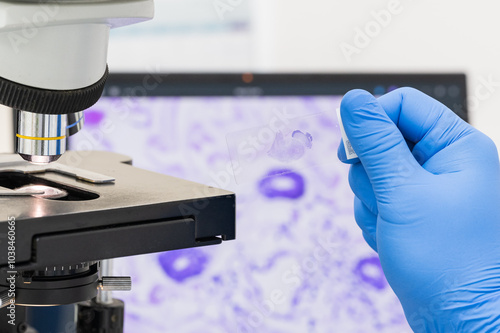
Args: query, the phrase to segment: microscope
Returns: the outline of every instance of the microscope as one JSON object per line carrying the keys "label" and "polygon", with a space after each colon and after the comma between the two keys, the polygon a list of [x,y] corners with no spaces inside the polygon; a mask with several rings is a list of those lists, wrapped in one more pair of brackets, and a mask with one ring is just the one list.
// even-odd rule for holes
{"label": "microscope", "polygon": [[99,100],[108,77],[107,50],[110,29],[138,23],[153,18],[154,0],[0,0],[0,104],[13,109],[16,114],[16,154],[0,154],[0,333],[29,332],[33,333],[64,332],[124,332],[124,303],[112,297],[111,291],[131,289],[131,279],[127,277],[113,277],[110,259],[186,248],[220,244],[224,241],[235,239],[235,195],[231,192],[136,168],[127,156],[104,152],[66,152],[67,137],[76,133],[84,126],[84,111]]}

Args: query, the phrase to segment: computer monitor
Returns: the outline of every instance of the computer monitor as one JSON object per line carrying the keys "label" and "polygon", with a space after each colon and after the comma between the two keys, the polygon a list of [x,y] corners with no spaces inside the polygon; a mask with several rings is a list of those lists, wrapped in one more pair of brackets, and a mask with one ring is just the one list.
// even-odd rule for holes
{"label": "computer monitor", "polygon": [[400,86],[412,86],[436,98],[467,120],[465,75],[459,74],[324,74],[270,74],[175,74],[140,73],[136,74],[114,74],[109,78],[103,98],[87,112],[85,129],[70,140],[70,149],[108,150],[131,156],[136,166],[234,191],[237,197],[237,240],[213,247],[195,248],[116,260],[116,274],[132,275],[134,287],[132,292],[115,295],[126,302],[126,332],[245,332],[410,332],[400,305],[385,279],[377,255],[364,242],[353,216],[353,196],[347,181],[348,167],[337,160],[336,151],[341,137],[334,111],[339,107],[342,96],[350,89],[363,88],[379,96]]}

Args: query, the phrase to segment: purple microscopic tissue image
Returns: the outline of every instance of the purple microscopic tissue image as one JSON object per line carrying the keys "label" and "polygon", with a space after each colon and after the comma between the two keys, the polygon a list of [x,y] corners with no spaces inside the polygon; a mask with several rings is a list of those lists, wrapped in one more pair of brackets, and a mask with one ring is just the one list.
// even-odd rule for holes
{"label": "purple microscopic tissue image", "polygon": [[260,192],[268,198],[274,198],[279,197],[293,199],[298,199],[304,194],[305,186],[304,179],[300,174],[286,170],[273,170],[267,174],[267,177],[261,180],[259,184]]}
{"label": "purple microscopic tissue image", "polygon": [[[237,197],[237,239],[217,246],[195,248],[119,259],[115,259],[115,274],[133,277],[133,291],[113,294],[126,303],[126,332],[229,333],[320,333],[411,332],[399,303],[385,278],[377,256],[364,241],[353,215],[353,196],[348,183],[348,167],[335,158],[340,135],[334,111],[339,107],[341,96],[215,97],[195,97],[103,98],[86,113],[87,126],[70,140],[70,148],[114,151],[132,157],[135,166],[232,191]],[[245,168],[244,182],[237,182],[237,161]],[[231,156],[230,147],[243,149],[242,154]],[[261,141],[237,141],[260,136]]]}
{"label": "purple microscopic tissue image", "polygon": [[88,126],[94,126],[99,124],[104,118],[104,112],[100,110],[96,109],[88,111],[85,112],[85,125]]}
{"label": "purple microscopic tissue image", "polygon": [[163,253],[159,255],[159,262],[162,268],[167,275],[174,280],[181,283],[193,276],[198,275],[202,273],[207,263],[207,257],[205,253],[198,249],[188,249],[184,250],[180,250]]}
{"label": "purple microscopic tissue image", "polygon": [[388,286],[380,264],[378,257],[372,256],[372,257],[361,259],[356,266],[355,272],[362,280],[362,281],[367,283],[378,289],[382,289]]}
{"label": "purple microscopic tissue image", "polygon": [[287,139],[279,130],[276,134],[276,137],[271,148],[268,152],[269,156],[274,159],[281,162],[289,162],[299,160],[305,154],[307,149],[311,149],[313,139],[310,133],[304,133],[299,130],[295,130]]}

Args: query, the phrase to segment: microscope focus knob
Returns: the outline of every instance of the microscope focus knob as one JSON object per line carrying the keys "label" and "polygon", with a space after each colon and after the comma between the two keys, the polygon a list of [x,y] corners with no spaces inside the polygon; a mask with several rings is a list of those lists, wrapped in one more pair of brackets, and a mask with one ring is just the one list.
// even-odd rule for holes
{"label": "microscope focus knob", "polygon": [[132,288],[132,282],[130,277],[102,277],[102,278],[99,282],[99,284],[98,289],[104,291],[130,291]]}

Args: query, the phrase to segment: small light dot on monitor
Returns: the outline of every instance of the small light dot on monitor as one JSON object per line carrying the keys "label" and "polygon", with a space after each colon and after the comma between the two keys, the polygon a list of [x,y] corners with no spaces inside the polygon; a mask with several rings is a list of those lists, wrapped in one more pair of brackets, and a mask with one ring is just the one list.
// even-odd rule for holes
{"label": "small light dot on monitor", "polygon": [[435,96],[439,98],[441,98],[445,96],[447,92],[447,90],[445,86],[443,85],[439,85],[435,87],[434,92]]}
{"label": "small light dot on monitor", "polygon": [[380,96],[385,94],[386,92],[385,87],[383,86],[379,85],[374,88],[373,92],[375,96]]}
{"label": "small light dot on monitor", "polygon": [[109,86],[108,92],[110,96],[119,96],[121,92],[120,88],[117,86],[111,86],[110,88]]}
{"label": "small light dot on monitor", "polygon": [[453,85],[448,88],[448,95],[451,97],[455,98],[459,96],[460,92],[460,88],[457,85]]}
{"label": "small light dot on monitor", "polygon": [[253,82],[254,78],[253,74],[249,73],[246,73],[242,75],[242,81],[245,83],[249,84]]}

